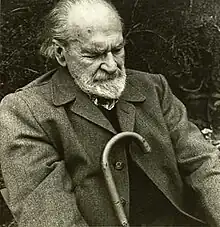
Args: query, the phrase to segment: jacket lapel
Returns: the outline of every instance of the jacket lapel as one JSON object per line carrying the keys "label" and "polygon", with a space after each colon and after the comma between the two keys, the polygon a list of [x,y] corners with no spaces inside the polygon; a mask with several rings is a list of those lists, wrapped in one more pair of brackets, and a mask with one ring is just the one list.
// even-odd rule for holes
{"label": "jacket lapel", "polygon": [[145,101],[146,97],[132,85],[129,79],[130,79],[128,74],[126,86],[124,91],[122,95],[117,104],[117,114],[120,126],[122,131],[133,131],[135,122],[135,116],[136,110],[135,103],[139,103]]}
{"label": "jacket lapel", "polygon": [[116,107],[117,109],[117,115],[119,123],[122,132],[123,131],[133,131],[134,127],[135,119],[135,109],[134,105],[130,103],[125,101],[126,100],[119,100]]}
{"label": "jacket lapel", "polygon": [[75,101],[71,107],[70,108],[73,112],[86,119],[94,123],[94,124],[98,125],[107,130],[115,134],[117,133],[111,124],[106,118],[101,111],[89,98],[85,93],[81,92],[79,92]]}

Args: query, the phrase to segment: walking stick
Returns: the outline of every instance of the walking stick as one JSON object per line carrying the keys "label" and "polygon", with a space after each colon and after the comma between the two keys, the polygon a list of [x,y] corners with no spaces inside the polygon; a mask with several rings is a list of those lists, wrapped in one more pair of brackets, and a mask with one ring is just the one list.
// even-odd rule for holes
{"label": "walking stick", "polygon": [[101,158],[101,165],[102,169],[110,195],[116,214],[120,222],[120,225],[124,227],[129,227],[129,223],[125,214],[116,186],[110,169],[109,158],[110,153],[115,144],[123,140],[129,140],[127,139],[133,140],[137,143],[144,152],[150,152],[150,147],[146,140],[143,137],[136,133],[132,132],[121,132],[110,139],[106,145]]}

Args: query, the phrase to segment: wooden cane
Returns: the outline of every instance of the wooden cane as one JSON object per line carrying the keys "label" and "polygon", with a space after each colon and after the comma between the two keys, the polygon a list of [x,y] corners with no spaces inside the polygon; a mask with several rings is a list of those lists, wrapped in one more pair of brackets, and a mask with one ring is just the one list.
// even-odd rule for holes
{"label": "wooden cane", "polygon": [[138,144],[142,150],[146,153],[150,152],[150,147],[146,140],[140,135],[134,132],[122,132],[114,136],[109,140],[104,149],[101,159],[101,165],[104,175],[107,186],[113,205],[114,209],[119,220],[121,226],[125,227],[129,227],[129,223],[127,218],[117,190],[116,185],[114,180],[110,169],[109,158],[110,153],[115,145],[117,143],[122,141],[123,140],[132,140]]}

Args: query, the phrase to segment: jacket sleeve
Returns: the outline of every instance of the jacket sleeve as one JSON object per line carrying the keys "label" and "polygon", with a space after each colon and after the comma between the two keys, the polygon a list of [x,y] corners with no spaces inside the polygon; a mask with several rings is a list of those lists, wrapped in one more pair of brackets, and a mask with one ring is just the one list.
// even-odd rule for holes
{"label": "jacket sleeve", "polygon": [[70,177],[65,168],[65,163],[61,158],[41,126],[36,120],[25,101],[16,94],[12,94],[5,97],[2,101],[0,107],[0,158],[3,178],[8,192],[9,198],[8,205],[20,226],[31,227],[46,227],[88,226],[79,211],[77,207]]}
{"label": "jacket sleeve", "polygon": [[195,125],[188,121],[185,107],[172,93],[165,79],[161,75],[160,80],[162,85],[161,88],[161,105],[166,123],[169,131],[176,154],[176,158],[179,164],[180,172],[186,180],[195,191],[202,206],[204,212],[206,216],[206,220],[210,226],[220,226],[220,154],[219,150],[206,141],[203,136]]}

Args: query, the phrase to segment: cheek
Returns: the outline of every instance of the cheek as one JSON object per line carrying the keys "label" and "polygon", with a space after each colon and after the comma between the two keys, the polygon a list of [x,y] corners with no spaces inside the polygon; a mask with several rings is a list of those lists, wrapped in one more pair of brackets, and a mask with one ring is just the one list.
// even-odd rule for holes
{"label": "cheek", "polygon": [[88,80],[90,81],[93,77],[99,70],[100,66],[100,62],[99,61],[91,60],[93,61],[89,60],[89,61],[84,59],[82,60],[77,63],[76,62],[72,65],[76,68],[72,69],[74,68],[71,69],[75,71],[78,75],[83,75],[84,79],[88,81]]}
{"label": "cheek", "polygon": [[69,59],[68,65],[70,66],[71,70],[76,72],[77,73],[83,73],[89,66],[87,65],[90,65],[86,63],[79,59]]}
{"label": "cheek", "polygon": [[81,67],[86,70],[93,71],[97,70],[99,68],[100,64],[101,64],[99,59],[82,58],[78,63],[80,66]]}
{"label": "cheek", "polygon": [[119,55],[115,56],[115,60],[116,62],[120,67],[124,65],[125,61],[124,58],[125,60],[124,55],[120,54],[122,55]]}
{"label": "cheek", "polygon": [[122,51],[115,56],[116,60],[119,65],[124,65],[125,59],[125,50],[123,49],[124,50],[120,50]]}

